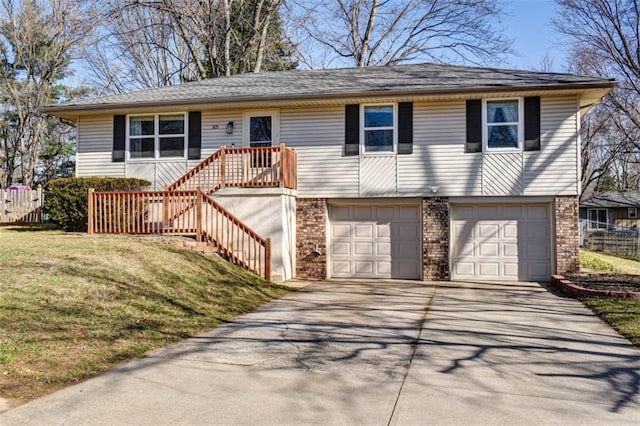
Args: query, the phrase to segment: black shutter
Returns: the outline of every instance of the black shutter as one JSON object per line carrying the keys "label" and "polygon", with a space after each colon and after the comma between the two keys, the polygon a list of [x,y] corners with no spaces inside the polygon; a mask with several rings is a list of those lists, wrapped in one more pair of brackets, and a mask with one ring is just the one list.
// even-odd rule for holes
{"label": "black shutter", "polygon": [[344,156],[351,156],[359,154],[360,137],[360,127],[359,123],[360,109],[358,104],[350,104],[345,106],[345,147]]}
{"label": "black shutter", "polygon": [[524,97],[524,132],[525,136],[524,149],[526,151],[533,151],[540,150],[540,97]]}
{"label": "black shutter", "polygon": [[201,156],[201,111],[193,111],[188,113],[188,160],[200,160]]}
{"label": "black shutter", "polygon": [[412,154],[413,150],[413,102],[404,102],[398,104],[398,154]]}
{"label": "black shutter", "polygon": [[125,152],[126,130],[126,115],[117,115],[113,117],[113,138],[112,161],[115,162],[125,162]]}
{"label": "black shutter", "polygon": [[465,153],[482,152],[482,100],[466,100],[466,136]]}

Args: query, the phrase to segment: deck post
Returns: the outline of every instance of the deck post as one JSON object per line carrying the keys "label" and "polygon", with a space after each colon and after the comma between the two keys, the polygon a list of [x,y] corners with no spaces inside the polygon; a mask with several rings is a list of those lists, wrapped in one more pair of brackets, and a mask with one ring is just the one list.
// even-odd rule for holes
{"label": "deck post", "polygon": [[202,232],[202,212],[204,200],[202,188],[198,187],[197,189],[196,212],[196,239],[197,243],[202,242],[203,237]]}
{"label": "deck post", "polygon": [[169,190],[168,189],[169,185],[167,185],[166,184],[164,193],[162,196],[162,227],[161,231],[163,234],[165,230],[169,225],[169,202],[167,198],[169,194]]}
{"label": "deck post", "polygon": [[280,173],[280,177],[278,185],[280,187],[286,187],[287,179],[286,179],[288,172],[288,164],[289,162],[287,156],[285,145],[284,143],[280,143]]}
{"label": "deck post", "polygon": [[220,166],[220,187],[223,188],[225,187],[225,179],[226,157],[226,149],[224,145],[220,148],[221,153],[220,156],[221,161]]}
{"label": "deck post", "polygon": [[89,188],[88,191],[88,227],[87,229],[88,235],[93,235],[94,231],[94,215],[95,213],[94,208],[94,204],[95,192],[94,188]]}
{"label": "deck post", "polygon": [[266,240],[265,249],[265,272],[264,277],[265,279],[270,281],[271,279],[271,238],[267,238]]}

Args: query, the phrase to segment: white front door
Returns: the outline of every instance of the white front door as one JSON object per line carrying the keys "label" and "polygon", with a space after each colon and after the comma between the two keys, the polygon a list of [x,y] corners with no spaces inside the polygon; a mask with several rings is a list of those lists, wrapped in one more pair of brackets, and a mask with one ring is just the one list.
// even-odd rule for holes
{"label": "white front door", "polygon": [[243,145],[246,147],[269,147],[278,142],[279,136],[279,115],[277,110],[264,110],[262,111],[250,111],[244,113],[243,126]]}

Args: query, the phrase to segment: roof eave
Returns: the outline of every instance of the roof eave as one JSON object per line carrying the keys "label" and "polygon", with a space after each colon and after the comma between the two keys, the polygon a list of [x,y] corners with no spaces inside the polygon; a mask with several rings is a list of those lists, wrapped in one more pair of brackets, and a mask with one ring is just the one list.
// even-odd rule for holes
{"label": "roof eave", "polygon": [[63,118],[74,118],[84,112],[90,113],[102,110],[127,109],[151,107],[195,105],[209,105],[213,103],[220,105],[252,102],[256,103],[267,102],[279,102],[309,100],[328,100],[344,98],[395,97],[408,97],[458,95],[466,94],[470,96],[489,93],[500,93],[520,91],[529,91],[574,90],[578,92],[599,89],[603,91],[603,95],[607,93],[618,84],[611,80],[607,83],[585,83],[546,85],[489,86],[480,86],[469,88],[430,89],[417,91],[397,90],[382,91],[346,92],[323,94],[316,95],[312,94],[296,95],[249,96],[218,98],[207,97],[187,99],[171,99],[156,101],[151,101],[120,103],[87,104],[69,105],[51,105],[41,108],[45,113]]}

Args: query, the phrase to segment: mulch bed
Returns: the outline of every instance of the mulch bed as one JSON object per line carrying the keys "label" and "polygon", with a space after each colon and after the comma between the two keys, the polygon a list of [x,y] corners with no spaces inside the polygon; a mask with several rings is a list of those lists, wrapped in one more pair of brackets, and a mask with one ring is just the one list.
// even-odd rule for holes
{"label": "mulch bed", "polygon": [[557,288],[567,295],[574,297],[596,297],[615,298],[640,299],[640,276],[630,275],[606,273],[581,273],[571,275],[566,278],[560,275],[553,275],[550,282]]}
{"label": "mulch bed", "polygon": [[640,292],[640,276],[634,275],[617,274],[609,273],[582,273],[578,274],[568,275],[566,278],[579,285],[589,289],[621,291],[635,291]]}

